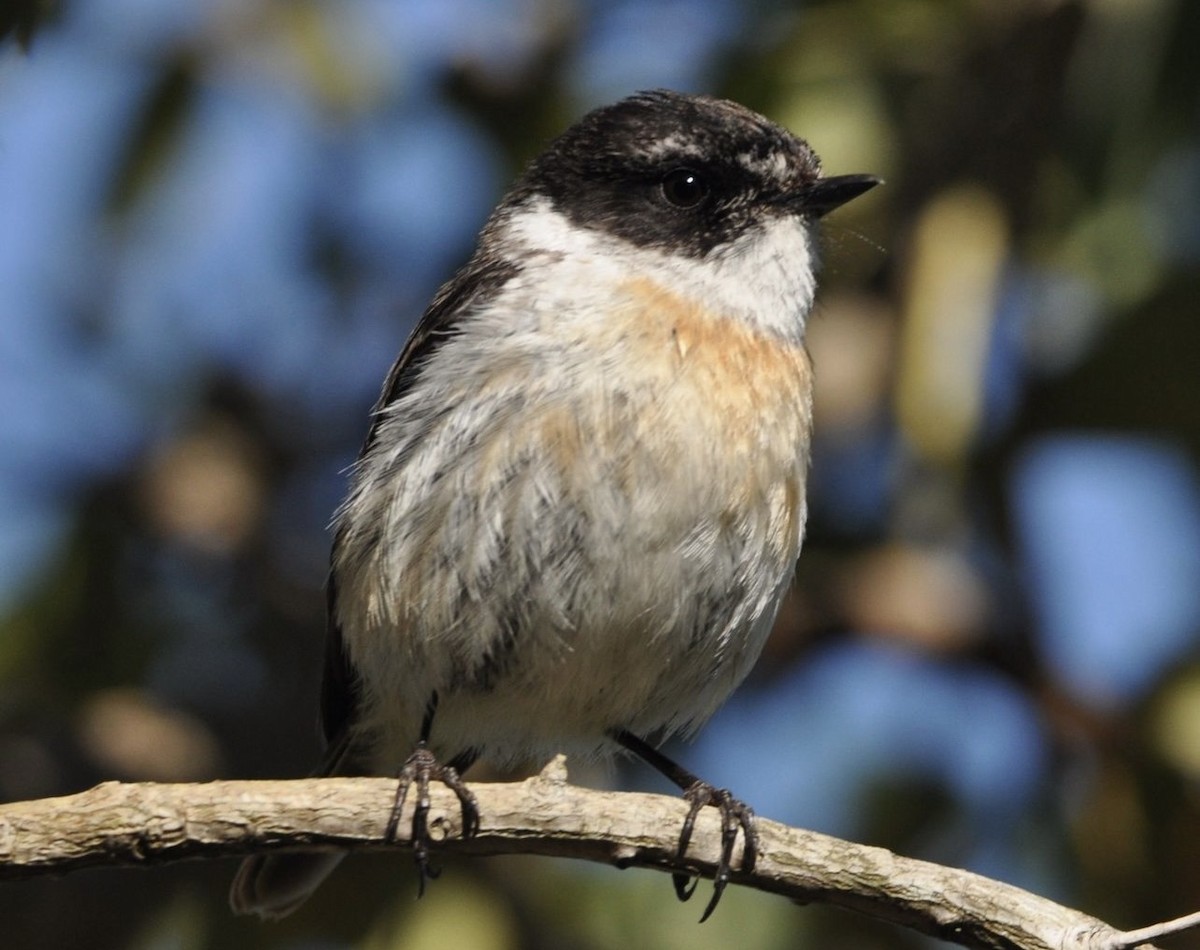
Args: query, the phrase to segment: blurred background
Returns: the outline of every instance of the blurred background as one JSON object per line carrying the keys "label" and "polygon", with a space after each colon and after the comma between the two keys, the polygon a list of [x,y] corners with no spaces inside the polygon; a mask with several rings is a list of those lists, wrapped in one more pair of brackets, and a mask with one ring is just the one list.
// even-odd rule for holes
{"label": "blurred background", "polygon": [[[819,391],[810,533],[793,592],[757,672],[695,742],[672,752],[770,817],[996,876],[1129,927],[1200,909],[1200,75],[1200,5],[1188,0],[338,0],[5,0],[0,49],[0,800],[67,794],[106,779],[172,781],[304,775],[314,762],[328,530],[384,373],[434,290],[469,254],[478,225],[523,162],[588,108],[657,86],[732,96],[808,138],[831,173],[874,172],[888,183],[826,220],[823,290],[809,329]],[[941,945],[853,915],[734,889],[703,928],[661,875],[525,857],[453,862],[419,904],[408,856],[353,857],[300,913],[276,926],[231,918],[224,897],[235,861],[89,873],[0,886],[3,943],[12,948],[479,948],[923,947]],[[670,791],[644,766],[573,768],[586,784]]]}

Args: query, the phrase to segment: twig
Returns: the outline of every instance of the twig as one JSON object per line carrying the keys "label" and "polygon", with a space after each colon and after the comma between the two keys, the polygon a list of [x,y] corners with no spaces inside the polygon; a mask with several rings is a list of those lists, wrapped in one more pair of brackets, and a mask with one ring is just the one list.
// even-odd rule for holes
{"label": "twig", "polygon": [[[73,796],[0,805],[0,880],[61,873],[87,867],[146,865],[190,859],[224,857],[287,847],[385,848],[385,827],[394,791],[394,780],[326,778],[289,781],[226,781],[203,784],[104,784]],[[969,947],[1029,950],[1121,950],[1200,922],[1200,914],[1126,934],[1078,911],[985,877],[759,819],[760,851],[753,875],[734,871],[733,882],[804,902],[822,902],[855,910]],[[523,853],[572,857],[615,865],[712,874],[721,843],[718,817],[701,812],[685,865],[674,858],[676,839],[686,808],[682,799],[643,794],[600,792],[568,785],[564,762],[557,758],[538,776],[521,783],[473,785],[483,819],[478,836],[464,841],[457,837],[458,802],[450,791],[434,788],[430,825],[440,850],[472,854]],[[401,844],[409,823],[400,822]]]}

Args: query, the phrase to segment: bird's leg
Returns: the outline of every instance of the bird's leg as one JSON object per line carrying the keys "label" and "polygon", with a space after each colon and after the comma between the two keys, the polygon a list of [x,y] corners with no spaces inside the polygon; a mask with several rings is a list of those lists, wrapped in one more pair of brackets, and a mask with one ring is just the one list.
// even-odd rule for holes
{"label": "bird's leg", "polygon": [[[752,809],[725,789],[718,788],[700,779],[637,736],[625,730],[611,732],[613,740],[657,770],[682,789],[690,807],[682,827],[676,856],[683,859],[693,833],[695,819],[701,808],[711,805],[719,810],[722,824],[722,843],[714,880],[713,894],[701,917],[701,923],[710,916],[717,905],[729,880],[733,853],[739,827],[744,837],[742,869],[747,872],[752,871],[757,860],[758,838]],[[694,892],[697,882],[684,873],[674,873],[672,877],[677,896],[682,901],[688,900]]]}
{"label": "bird's leg", "polygon": [[404,805],[410,789],[415,786],[417,798],[412,821],[411,840],[418,873],[418,896],[423,896],[427,880],[438,878],[441,870],[430,866],[428,859],[429,832],[427,820],[430,807],[429,789],[431,782],[441,782],[457,795],[461,812],[463,838],[471,838],[479,832],[480,818],[476,798],[462,780],[460,773],[468,768],[478,756],[474,750],[469,750],[457,756],[444,766],[427,746],[438,701],[436,692],[426,708],[417,745],[402,767],[397,778],[397,787],[385,834],[385,840],[395,841]]}

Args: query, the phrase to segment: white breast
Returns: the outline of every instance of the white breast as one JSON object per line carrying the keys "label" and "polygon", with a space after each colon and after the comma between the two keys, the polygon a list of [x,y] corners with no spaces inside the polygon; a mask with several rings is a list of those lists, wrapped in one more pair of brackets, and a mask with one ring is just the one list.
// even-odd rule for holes
{"label": "white breast", "polygon": [[644,734],[693,728],[709,716],[747,672],[761,648],[798,555],[805,517],[804,488],[810,421],[810,370],[800,339],[811,289],[798,288],[793,331],[785,335],[768,328],[779,315],[752,320],[710,309],[679,289],[678,274],[656,266],[613,273],[610,257],[575,253],[548,264],[541,281],[513,281],[496,305],[438,348],[413,387],[386,414],[373,452],[362,463],[340,522],[345,538],[335,560],[343,637],[364,682],[372,738],[381,744],[381,767],[392,768],[411,750],[425,705],[435,690],[440,699],[433,735],[435,750],[451,756],[471,747],[502,761],[562,750],[595,750],[612,727]]}

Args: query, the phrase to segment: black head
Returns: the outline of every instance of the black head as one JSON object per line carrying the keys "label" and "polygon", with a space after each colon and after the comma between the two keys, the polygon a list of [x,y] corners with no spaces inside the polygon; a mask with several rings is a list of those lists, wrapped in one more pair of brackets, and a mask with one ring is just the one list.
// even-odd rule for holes
{"label": "black head", "polygon": [[878,183],[870,175],[820,179],[820,161],[806,142],[761,116],[731,101],[664,91],[640,93],[590,113],[551,144],[532,164],[513,195],[518,202],[542,194],[574,224],[611,233],[635,244],[703,257],[753,228],[781,215],[817,217]]}

